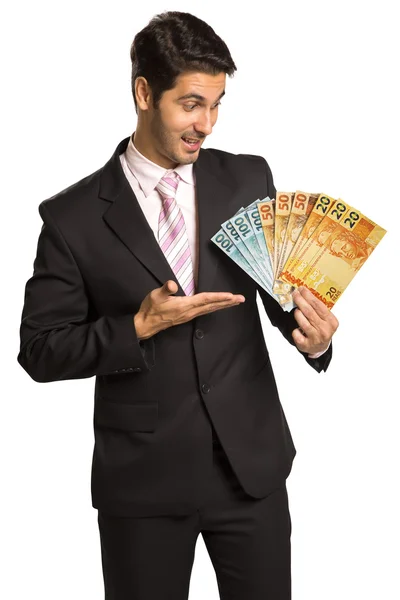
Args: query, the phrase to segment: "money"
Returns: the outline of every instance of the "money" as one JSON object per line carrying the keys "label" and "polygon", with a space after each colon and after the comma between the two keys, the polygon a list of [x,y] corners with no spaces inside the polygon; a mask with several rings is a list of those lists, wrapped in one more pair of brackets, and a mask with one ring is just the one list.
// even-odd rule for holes
{"label": "money", "polygon": [[292,250],[292,252],[283,268],[282,272],[278,274],[280,279],[284,281],[288,281],[288,279],[294,271],[298,263],[302,260],[305,250],[304,246],[305,246],[322,220],[326,215],[336,200],[324,194],[320,194],[309,217],[306,222]]}
{"label": "money", "polygon": [[289,256],[306,220],[305,216],[310,195],[299,191],[298,190],[295,194],[287,225],[286,231],[283,244],[276,269],[276,275],[273,288],[274,292],[280,294],[285,294],[290,293],[293,289],[293,287],[279,279],[279,275]]}
{"label": "money", "polygon": [[211,238],[214,243],[252,278],[288,312],[295,307],[291,293],[296,286],[305,286],[331,309],[386,233],[385,229],[376,224],[357,209],[343,201],[324,194],[313,194],[301,191],[291,192],[278,192],[276,201],[268,197],[254,201],[221,224],[221,229]]}
{"label": "money", "polygon": [[[240,245],[236,245],[227,233],[221,228],[211,239],[217,246],[251,277],[274,299],[279,302],[277,296],[273,294],[272,287],[267,286],[260,278],[256,270],[253,269],[253,264],[246,259],[239,248]],[[287,302],[283,305],[284,310],[289,311],[293,309],[294,304],[291,297],[287,297]]]}
{"label": "money", "polygon": [[[230,219],[221,224],[222,229],[238,249],[240,253],[246,260],[257,275],[259,280],[262,284],[264,288],[268,287],[268,281],[264,277],[262,269],[253,255],[245,243],[243,239],[243,232],[240,236],[239,232]],[[231,219],[235,219],[238,215],[236,215]],[[248,227],[247,224],[246,231]]]}
{"label": "money", "polygon": [[[276,280],[277,270],[284,243],[288,223],[293,201],[294,193],[278,192],[276,197],[275,220],[274,243],[274,275]],[[274,284],[274,291],[278,293],[279,287],[279,283],[276,287]]]}
{"label": "money", "polygon": [[313,258],[305,278],[304,285],[309,289],[323,302],[330,308],[332,308],[350,282],[363,265],[387,232],[371,220],[352,207],[338,224],[327,240],[320,240],[321,246]]}
{"label": "money", "polygon": [[272,287],[272,273],[269,272],[265,263],[264,258],[255,234],[245,210],[231,219],[231,222],[236,231],[248,250],[255,263],[259,268],[261,277],[268,287]]}
{"label": "money", "polygon": [[292,264],[291,270],[285,270],[280,276],[282,280],[292,284],[297,287],[303,285],[305,277],[308,272],[308,268],[311,260],[317,252],[321,244],[327,243],[334,231],[337,225],[344,217],[351,208],[341,200],[331,204],[331,208],[328,212],[326,218],[322,219],[310,237],[306,241],[302,247],[297,259]]}
{"label": "money", "polygon": [[[305,224],[309,217],[320,195],[318,194],[311,194],[300,192],[296,192],[292,212],[289,219],[287,236],[290,241],[288,241],[289,248],[285,254],[286,262],[282,259],[278,273],[278,279],[286,263],[286,268],[289,269],[291,264],[294,260],[301,247],[304,242],[304,236],[300,242],[299,239]],[[302,205],[305,204],[305,211]],[[300,206],[296,206],[299,201]]]}
{"label": "money", "polygon": [[237,264],[244,270],[262,287],[264,286],[261,280],[258,275],[254,270],[251,265],[243,255],[225,231],[221,228],[211,239],[217,246]]}
{"label": "money", "polygon": [[263,229],[259,212],[257,205],[246,211],[245,212],[253,230],[261,253],[261,260],[264,264],[267,271],[268,271],[271,282],[273,281],[273,268],[267,246],[265,240]]}
{"label": "money", "polygon": [[256,204],[260,217],[264,237],[267,250],[269,255],[273,273],[274,273],[274,238],[275,216],[275,200],[271,199],[268,197]]}

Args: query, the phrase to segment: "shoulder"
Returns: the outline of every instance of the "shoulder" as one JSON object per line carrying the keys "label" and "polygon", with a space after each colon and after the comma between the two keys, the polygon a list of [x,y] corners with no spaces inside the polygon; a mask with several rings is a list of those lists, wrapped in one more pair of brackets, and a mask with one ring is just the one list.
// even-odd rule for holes
{"label": "shoulder", "polygon": [[82,206],[82,200],[86,205],[98,197],[99,181],[102,168],[101,168],[91,174],[77,181],[48,198],[42,201],[39,206],[39,213],[43,207],[53,214],[62,214],[65,210],[69,210]]}
{"label": "shoulder", "polygon": [[83,214],[90,217],[94,214],[95,216],[100,211],[104,211],[104,200],[108,206],[109,201],[119,194],[127,183],[121,163],[121,155],[125,151],[129,141],[129,136],[119,142],[112,155],[105,164],[95,171],[70,185],[52,196],[42,201],[38,208],[41,215],[47,211],[54,216],[71,216],[78,217]]}
{"label": "shoulder", "polygon": [[236,154],[213,148],[201,149],[198,160],[199,166],[212,172],[217,176],[228,177],[234,181],[243,182],[243,180],[254,179],[258,180],[266,184],[269,195],[274,194],[270,197],[275,197],[275,191],[271,169],[266,159],[262,156],[242,153]]}
{"label": "shoulder", "polygon": [[256,169],[261,168],[265,168],[266,160],[261,156],[249,154],[236,154],[213,148],[208,148],[206,149],[202,149],[200,153],[199,161],[210,167],[223,169],[230,168],[234,169],[237,168],[244,168],[248,167]]}

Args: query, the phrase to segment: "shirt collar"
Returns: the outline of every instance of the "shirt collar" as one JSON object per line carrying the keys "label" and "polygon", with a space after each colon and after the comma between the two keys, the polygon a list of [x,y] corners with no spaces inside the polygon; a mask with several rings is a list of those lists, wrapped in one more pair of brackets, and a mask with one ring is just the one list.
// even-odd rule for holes
{"label": "shirt collar", "polygon": [[[158,183],[167,172],[171,172],[171,169],[166,169],[149,160],[137,150],[133,142],[134,132],[130,138],[125,153],[127,164],[130,170],[136,178],[146,198],[156,187]],[[180,164],[173,170],[177,172],[183,181],[190,185],[195,185],[194,179],[193,164]]]}

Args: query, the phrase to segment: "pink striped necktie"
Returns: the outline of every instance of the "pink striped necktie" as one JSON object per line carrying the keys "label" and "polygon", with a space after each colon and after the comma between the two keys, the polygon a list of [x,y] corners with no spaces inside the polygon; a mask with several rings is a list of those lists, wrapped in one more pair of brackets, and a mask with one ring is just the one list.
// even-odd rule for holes
{"label": "pink striped necktie", "polygon": [[156,187],[157,190],[161,196],[163,204],[159,217],[158,228],[158,238],[159,244],[181,286],[187,296],[193,295],[195,287],[191,254],[183,214],[176,201],[175,197],[180,177],[175,171],[167,173],[159,182]]}

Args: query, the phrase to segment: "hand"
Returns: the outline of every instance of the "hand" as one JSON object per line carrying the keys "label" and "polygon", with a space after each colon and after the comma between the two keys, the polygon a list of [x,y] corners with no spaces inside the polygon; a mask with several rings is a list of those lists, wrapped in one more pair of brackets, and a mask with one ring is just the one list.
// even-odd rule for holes
{"label": "hand", "polygon": [[204,292],[188,296],[171,297],[171,294],[175,294],[178,289],[177,283],[169,279],[162,287],[154,289],[144,298],[138,312],[134,317],[135,330],[139,339],[146,339],[162,330],[187,322],[201,315],[237,305],[245,301],[244,295],[237,295],[227,292]]}
{"label": "hand", "polygon": [[292,295],[297,307],[294,312],[294,316],[300,327],[292,332],[292,336],[296,346],[301,351],[310,354],[314,354],[324,351],[328,348],[333,335],[339,326],[338,320],[328,308],[305,287],[299,287],[294,291]]}

